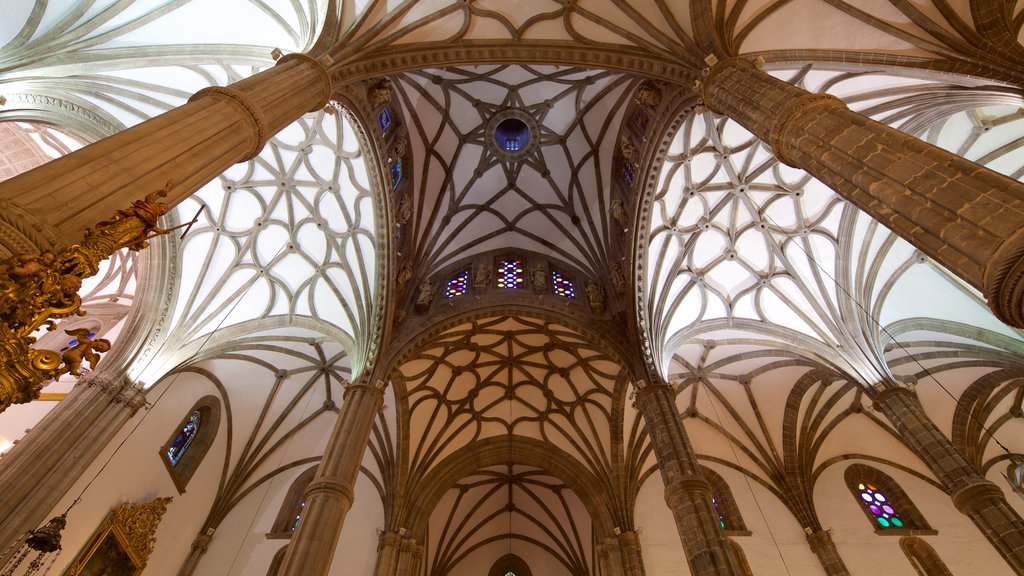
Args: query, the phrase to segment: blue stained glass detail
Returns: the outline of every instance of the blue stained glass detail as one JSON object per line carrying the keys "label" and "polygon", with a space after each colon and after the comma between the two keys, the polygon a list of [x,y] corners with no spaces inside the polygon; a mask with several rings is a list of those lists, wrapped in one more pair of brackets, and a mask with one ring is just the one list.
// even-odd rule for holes
{"label": "blue stained glass detail", "polygon": [[200,424],[201,415],[199,411],[195,411],[191,416],[167,451],[167,455],[172,465],[176,465],[185,453],[197,434]]}
{"label": "blue stained glass detail", "polygon": [[554,294],[571,299],[575,298],[573,282],[560,272],[552,270],[551,274],[552,282],[552,289]]}
{"label": "blue stained glass detail", "polygon": [[462,295],[467,293],[469,284],[469,270],[464,270],[456,275],[448,281],[445,292],[445,297],[450,298]]}
{"label": "blue stained glass detail", "polygon": [[624,160],[623,165],[623,180],[627,188],[631,187],[635,179],[636,173],[636,167],[632,163],[627,160]]}
{"label": "blue stained glass detail", "polygon": [[386,132],[393,122],[393,118],[389,108],[385,106],[378,115],[378,121],[381,132]]}
{"label": "blue stained glass detail", "polygon": [[403,176],[403,167],[401,159],[396,159],[393,164],[391,168],[391,178],[393,190],[397,188],[401,181]]}
{"label": "blue stained glass detail", "polygon": [[518,289],[524,287],[524,274],[525,268],[523,262],[517,259],[508,259],[500,262],[497,273],[497,287],[502,288]]}

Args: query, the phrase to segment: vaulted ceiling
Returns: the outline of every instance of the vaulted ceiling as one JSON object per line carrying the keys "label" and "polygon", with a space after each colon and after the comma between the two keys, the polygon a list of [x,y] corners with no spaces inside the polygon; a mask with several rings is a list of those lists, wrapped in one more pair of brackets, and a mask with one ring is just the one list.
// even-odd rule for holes
{"label": "vaulted ceiling", "polygon": [[[593,542],[576,531],[631,525],[632,499],[655,465],[630,397],[637,359],[644,353],[661,378],[678,383],[679,406],[705,460],[740,470],[804,513],[814,508],[792,488],[811,484],[846,446],[826,443],[871,420],[882,439],[889,430],[865,409],[863,387],[889,376],[919,383],[939,422],[980,465],[992,469],[1003,456],[964,414],[1013,434],[1021,424],[1003,415],[1021,403],[1021,335],[992,318],[978,294],[800,170],[779,163],[768,146],[725,117],[695,110],[691,86],[709,53],[762,56],[770,73],[807,89],[839,95],[855,110],[1015,177],[1024,176],[1020,86],[1024,84],[1024,1],[638,0],[301,0],[269,3],[260,0],[16,1],[0,24],[0,120],[42,120],[88,142],[178,106],[203,86],[228,84],[272,65],[271,48],[331,55],[339,84],[384,81],[409,151],[401,188],[386,185],[392,135],[379,133],[373,110],[312,111],[273,138],[257,158],[234,167],[177,208],[178,222],[200,217],[185,239],[157,245],[165,269],[138,280],[148,314],[162,319],[134,352],[133,375],[151,383],[173,372],[217,380],[239,365],[259,366],[261,389],[315,404],[337,396],[337,380],[360,374],[378,358],[387,358],[394,386],[373,436],[368,468],[390,524],[431,526],[432,563],[441,571],[498,543],[512,501],[524,511],[543,503],[553,514],[512,515],[515,533],[529,533],[553,565],[577,574],[593,563]],[[432,278],[434,290],[458,267],[510,253],[561,266],[575,275],[576,301],[489,288],[414,310],[415,287]],[[456,460],[463,447],[511,440],[512,436],[546,441],[575,462],[591,484],[577,486],[538,463],[493,461],[447,472],[448,486],[428,485],[431,474]],[[503,154],[493,137],[495,117],[515,109],[531,120],[531,144],[523,154]],[[226,468],[220,515],[265,472],[250,452]],[[321,429],[324,406],[308,424],[286,407],[280,429],[251,429],[253,439]],[[134,260],[116,262],[103,286],[134,294]],[[445,504],[423,518],[398,504],[400,497],[420,491]],[[634,96],[642,85],[653,85],[665,96],[641,124]],[[583,285],[597,281],[610,299],[606,310],[588,310]],[[624,138],[644,173],[623,184]],[[280,411],[271,394],[248,398],[253,410]],[[404,317],[390,327],[395,340],[381,341],[380,324]],[[404,262],[411,268],[403,288],[392,282]],[[397,209],[406,195],[413,206],[405,223]],[[595,513],[595,493],[608,498],[603,512]],[[616,273],[624,275],[628,289],[617,295]],[[281,362],[284,372],[274,377],[267,362]],[[225,395],[252,394],[225,384]]]}

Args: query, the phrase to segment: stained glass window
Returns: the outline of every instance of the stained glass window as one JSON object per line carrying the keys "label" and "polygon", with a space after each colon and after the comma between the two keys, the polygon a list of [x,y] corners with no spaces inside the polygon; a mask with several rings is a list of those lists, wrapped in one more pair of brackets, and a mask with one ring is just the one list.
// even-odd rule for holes
{"label": "stained glass window", "polygon": [[[78,345],[78,339],[76,338],[69,341],[65,346],[60,349],[60,352],[64,352]],[[87,337],[91,339],[95,336],[95,332],[90,332]]]}
{"label": "stained glass window", "polygon": [[636,169],[634,165],[627,160],[623,160],[623,179],[624,183],[627,188],[631,187],[635,179],[636,173]]}
{"label": "stained glass window", "polygon": [[384,107],[378,115],[378,121],[381,132],[386,132],[393,122],[393,118],[390,111],[389,107]]}
{"label": "stained glass window", "polygon": [[723,498],[719,495],[712,496],[712,503],[721,528],[725,529],[726,527],[725,517],[722,511],[720,504],[724,504]]}
{"label": "stained glass window", "polygon": [[524,275],[525,267],[522,261],[518,259],[507,259],[501,261],[498,267],[497,274],[497,287],[504,288],[518,289],[524,287]]}
{"label": "stained glass window", "polygon": [[467,293],[469,284],[469,269],[460,272],[450,279],[447,284],[445,292],[445,297],[450,298]]}
{"label": "stained glass window", "polygon": [[291,525],[291,531],[294,532],[297,528],[305,505],[305,501],[302,501],[300,505],[298,513],[295,516],[293,521]]}
{"label": "stained glass window", "polygon": [[401,159],[396,159],[392,165],[391,170],[391,178],[393,189],[397,188],[401,181],[403,176],[403,167]]}
{"label": "stained glass window", "polygon": [[575,297],[574,287],[572,281],[565,275],[555,270],[551,270],[552,288],[554,294],[571,299]]}
{"label": "stained glass window", "polygon": [[877,488],[873,484],[860,483],[858,486],[861,500],[871,513],[877,523],[883,528],[899,528],[904,526],[904,522],[896,512],[886,496]]}
{"label": "stained glass window", "polygon": [[200,425],[200,411],[195,411],[184,425],[176,438],[167,451],[168,458],[172,465],[177,465],[191,444],[198,432]]}

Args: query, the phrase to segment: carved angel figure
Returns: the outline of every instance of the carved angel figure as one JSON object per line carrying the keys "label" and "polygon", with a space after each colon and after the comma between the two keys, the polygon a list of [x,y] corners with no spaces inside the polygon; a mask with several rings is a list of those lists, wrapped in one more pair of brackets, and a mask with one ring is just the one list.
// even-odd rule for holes
{"label": "carved angel figure", "polygon": [[[164,189],[149,194],[142,200],[135,200],[129,209],[116,211],[112,219],[103,221],[86,231],[88,236],[110,233],[119,237],[115,238],[119,245],[137,251],[148,246],[148,239],[152,237],[150,233],[155,232],[157,236],[166,232],[157,226],[158,219],[170,210],[169,204],[162,202],[156,202],[158,198],[167,196],[168,191],[173,187],[173,181],[168,181]],[[129,220],[134,218],[136,222]]]}
{"label": "carved angel figure", "polygon": [[547,290],[546,274],[542,265],[538,264],[531,272],[532,289],[534,294],[545,294]]}
{"label": "carved angel figure", "polygon": [[623,204],[618,198],[611,203],[610,210],[611,216],[618,225],[620,229],[626,229],[628,224],[628,217]]}
{"label": "carved angel figure", "polygon": [[77,339],[77,344],[61,355],[64,364],[60,373],[69,373],[75,376],[82,376],[80,371],[83,361],[88,361],[91,369],[95,369],[100,359],[100,353],[109,351],[111,347],[110,341],[106,339],[99,339],[93,340],[89,338],[89,330],[85,328],[70,330],[65,330],[65,333]]}
{"label": "carved angel figure", "polygon": [[24,282],[31,279],[41,280],[45,278],[47,270],[54,264],[56,257],[52,252],[47,251],[37,254],[28,254],[16,256],[0,263],[0,274],[6,274],[16,282]]}
{"label": "carved angel figure", "polygon": [[585,289],[590,307],[593,313],[598,314],[603,313],[605,309],[605,303],[604,290],[596,280],[588,280],[585,285]]}
{"label": "carved angel figure", "polygon": [[491,281],[491,268],[488,264],[480,263],[473,267],[472,275],[474,292],[481,293],[486,291],[490,285]]}
{"label": "carved angel figure", "polygon": [[419,287],[415,307],[418,312],[422,313],[426,311],[430,306],[434,297],[434,287],[429,279],[423,281]]}

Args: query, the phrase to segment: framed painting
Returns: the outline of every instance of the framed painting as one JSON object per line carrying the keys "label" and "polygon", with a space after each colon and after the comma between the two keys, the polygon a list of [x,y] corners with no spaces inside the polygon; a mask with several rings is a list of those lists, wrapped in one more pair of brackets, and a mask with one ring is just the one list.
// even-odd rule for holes
{"label": "framed painting", "polygon": [[155,532],[171,498],[158,498],[146,504],[123,503],[110,512],[66,570],[63,576],[140,576],[145,567],[156,541]]}

